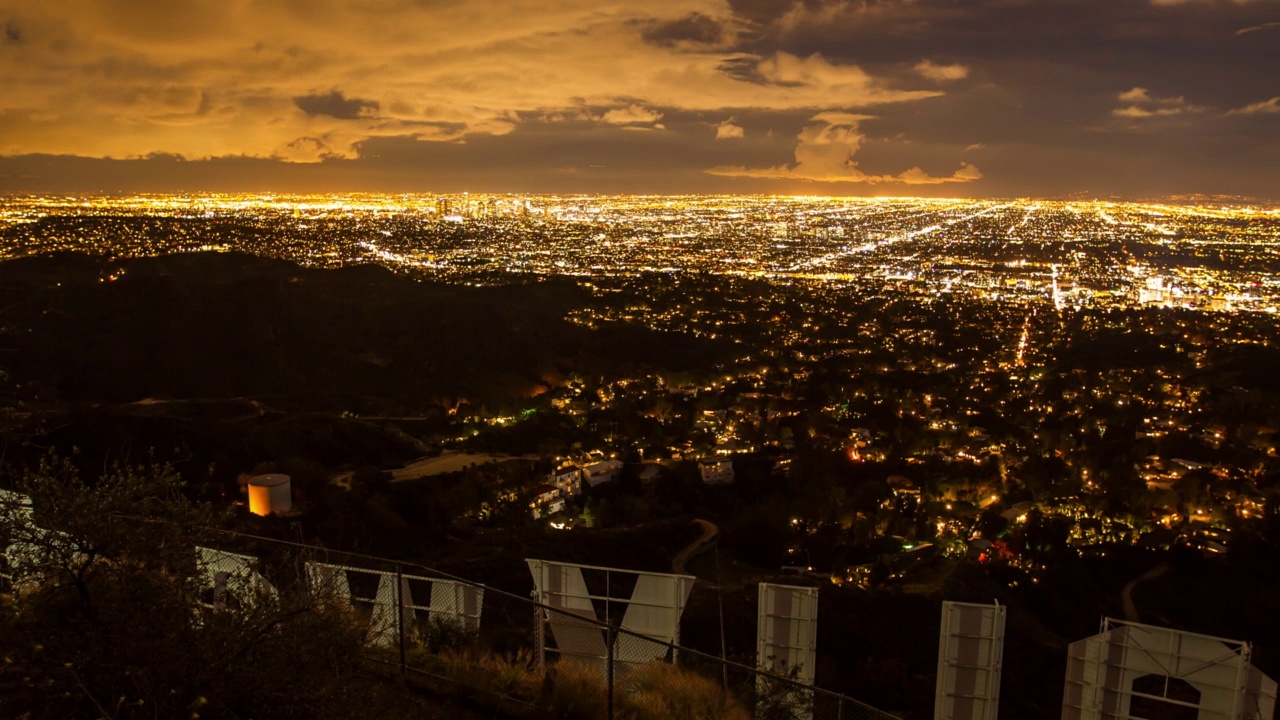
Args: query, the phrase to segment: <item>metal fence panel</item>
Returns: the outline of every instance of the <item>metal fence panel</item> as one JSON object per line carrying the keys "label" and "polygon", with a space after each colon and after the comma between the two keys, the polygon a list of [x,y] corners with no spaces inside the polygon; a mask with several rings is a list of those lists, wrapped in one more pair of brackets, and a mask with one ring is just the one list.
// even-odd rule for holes
{"label": "metal fence panel", "polygon": [[1062,715],[1064,720],[1104,720],[1150,716],[1175,710],[1194,712],[1199,720],[1270,720],[1275,706],[1275,683],[1251,666],[1251,649],[1248,643],[1142,624],[1104,619],[1102,633],[1070,646]]}
{"label": "metal fence panel", "polygon": [[1003,653],[1006,611],[1003,606],[949,602],[943,603],[939,645],[937,684],[935,699],[935,720],[996,720],[997,716]]}

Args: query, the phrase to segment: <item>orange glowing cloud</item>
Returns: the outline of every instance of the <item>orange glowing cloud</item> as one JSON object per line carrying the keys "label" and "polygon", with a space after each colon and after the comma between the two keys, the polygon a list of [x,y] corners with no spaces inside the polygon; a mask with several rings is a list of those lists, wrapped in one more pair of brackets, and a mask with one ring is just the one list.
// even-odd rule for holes
{"label": "orange glowing cloud", "polygon": [[983,175],[977,167],[966,162],[952,175],[940,177],[931,176],[916,166],[897,174],[883,175],[870,175],[862,171],[853,158],[866,138],[858,129],[861,122],[873,118],[869,116],[839,112],[822,112],[810,118],[817,124],[807,126],[798,134],[793,163],[765,168],[749,168],[738,166],[722,166],[705,170],[709,174],[722,176],[782,180],[799,180],[829,183],[865,183],[870,184],[893,183],[912,185],[930,185],[971,182],[982,179]]}
{"label": "orange glowing cloud", "polygon": [[212,2],[61,0],[55,3],[10,4],[10,42],[0,43],[0,72],[6,91],[0,95],[0,154],[45,153],[124,158],[167,152],[189,158],[252,156],[303,162],[358,155],[363,140],[396,136],[436,142],[465,142],[469,136],[510,134],[528,116],[593,119],[620,128],[657,128],[657,121],[675,111],[720,114],[735,110],[819,110],[916,101],[941,94],[936,91],[902,89],[857,67],[810,54],[732,52],[726,43],[746,28],[720,0],[658,0],[641,6],[622,0],[510,0],[498,11],[480,2],[428,3],[388,0],[372,5],[325,0],[303,3],[278,0]]}

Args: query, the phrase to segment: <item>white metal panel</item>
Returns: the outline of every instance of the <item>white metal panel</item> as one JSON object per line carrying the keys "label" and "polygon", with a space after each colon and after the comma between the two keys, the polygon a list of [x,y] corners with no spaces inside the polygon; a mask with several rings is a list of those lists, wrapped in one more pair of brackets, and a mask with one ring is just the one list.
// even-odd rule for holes
{"label": "white metal panel", "polygon": [[321,596],[335,598],[344,603],[349,604],[351,599],[350,589],[345,569],[339,566],[310,562],[306,562],[305,567],[309,587],[312,592]]}
{"label": "white metal panel", "polygon": [[[0,518],[12,527],[19,528],[21,533],[37,531],[34,525],[32,503],[30,497],[24,494],[0,488]],[[24,540],[11,538],[11,542],[2,552],[4,563],[0,567],[0,577],[11,582],[15,582],[17,573],[23,565],[33,563],[37,557],[37,548]]]}
{"label": "white metal panel", "polygon": [[[427,577],[321,563],[307,562],[306,569],[309,585],[313,590],[335,597],[344,602],[368,607],[370,612],[369,639],[373,645],[390,646],[398,644],[401,621],[409,628],[419,616],[446,623],[478,633],[483,603],[484,587],[456,581]],[[350,574],[378,577],[373,595],[355,595],[351,589]],[[430,596],[417,603],[410,586],[413,582],[429,585]],[[397,592],[397,576],[402,584]]]}
{"label": "white metal panel", "polygon": [[33,508],[31,498],[25,494],[0,488],[0,512],[6,516],[15,519],[30,520],[33,513]]}
{"label": "white metal panel", "polygon": [[539,602],[559,611],[548,613],[547,621],[559,652],[563,656],[603,659],[607,657],[606,641],[601,627],[594,622],[584,622],[581,618],[593,621],[598,619],[583,577],[581,567],[538,560],[527,560],[533,575]]}
{"label": "white metal panel", "polygon": [[13,590],[17,591],[24,574],[28,580],[38,580],[29,573],[43,562],[52,560],[56,563],[81,560],[84,556],[76,549],[76,544],[70,535],[62,531],[45,529],[35,523],[33,503],[29,496],[18,492],[0,489],[0,518],[10,529],[9,546],[0,548],[4,562],[0,564],[0,577],[10,582]]}
{"label": "white metal panel", "polygon": [[818,599],[818,588],[761,583],[759,587],[757,653],[757,665],[762,669],[782,675],[789,676],[806,685],[812,685],[815,677]]}
{"label": "white metal panel", "polygon": [[1084,653],[1078,650],[1080,643],[1072,644],[1072,656],[1080,655],[1084,662],[1069,661],[1063,712],[1063,720],[1117,720],[1156,711],[1170,705],[1195,709],[1197,720],[1271,720],[1274,711],[1275,683],[1251,666],[1251,650],[1248,643],[1164,628],[1104,619],[1103,632],[1085,641]]}
{"label": "white metal panel", "polygon": [[995,720],[997,716],[1004,641],[1006,611],[1003,606],[952,602],[943,602],[940,633],[937,680],[935,699],[935,720]]}
{"label": "white metal panel", "polygon": [[[557,609],[546,612],[544,618],[556,643],[555,651],[562,656],[580,659],[607,660],[607,640],[603,624],[609,620],[597,614],[593,600],[626,607],[620,627],[644,637],[622,634],[615,649],[615,658],[622,663],[637,664],[665,656],[668,643],[677,643],[679,639],[679,621],[695,580],[692,576],[655,573],[528,559],[539,603]],[[635,587],[629,596],[593,595],[587,589],[583,569],[605,573],[606,588],[621,585],[609,579],[615,575],[635,577]]]}
{"label": "white metal panel", "polygon": [[379,577],[374,597],[370,599],[372,604],[369,631],[369,643],[375,646],[386,647],[396,646],[399,641],[399,632],[402,615],[397,599],[396,575],[392,573],[374,573]]}
{"label": "white metal panel", "polygon": [[433,620],[445,620],[456,624],[472,632],[478,632],[484,593],[484,587],[455,581],[434,579],[431,582],[431,590],[429,611]]}
{"label": "white metal panel", "polygon": [[278,600],[278,591],[256,569],[258,559],[251,556],[198,546],[196,550],[200,567],[206,586],[213,591],[212,607],[219,609],[225,608],[229,598],[234,597],[247,604],[253,604],[266,600]]}
{"label": "white metal panel", "polygon": [[3,552],[4,565],[0,572],[0,576],[12,583],[17,582],[24,567],[29,567],[38,563],[40,555],[38,546],[25,542],[12,542]]}
{"label": "white metal panel", "polygon": [[1251,669],[1245,700],[1244,715],[1245,720],[1271,720],[1274,715],[1275,707],[1277,703],[1277,683],[1255,667]]}
{"label": "white metal panel", "polygon": [[1102,636],[1095,636],[1071,644],[1068,648],[1068,659],[1067,676],[1064,692],[1064,701],[1063,720],[1095,720],[1099,717],[1101,705],[1100,686],[1098,680],[1100,676],[1104,643]]}
{"label": "white metal panel", "polygon": [[635,664],[666,656],[669,644],[677,644],[679,639],[679,621],[693,585],[692,578],[667,575],[640,574],[620,626],[639,634],[654,638],[661,642],[650,642],[640,638],[627,638],[626,654],[618,654],[618,658]]}

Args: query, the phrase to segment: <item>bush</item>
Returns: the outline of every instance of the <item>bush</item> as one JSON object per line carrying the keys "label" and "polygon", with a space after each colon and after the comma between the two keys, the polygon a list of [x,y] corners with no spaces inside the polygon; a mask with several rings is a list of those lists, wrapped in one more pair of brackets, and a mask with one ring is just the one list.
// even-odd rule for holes
{"label": "bush", "polygon": [[[505,656],[474,650],[448,650],[440,653],[424,655],[418,662],[425,662],[430,671],[461,685],[491,695],[515,700],[545,709],[551,716],[565,720],[596,720],[607,716],[608,701],[605,668],[564,658],[550,665],[545,676],[538,672],[534,657],[528,651]],[[751,716],[730,693],[723,690],[719,684],[696,673],[662,662],[653,662],[629,669],[619,665],[614,700],[617,720],[749,720]]]}
{"label": "bush", "polygon": [[626,672],[615,694],[615,701],[618,710],[617,717],[638,720],[750,720],[751,716],[732,695],[717,683],[703,676],[663,662],[650,662]]}
{"label": "bush", "polygon": [[120,468],[85,482],[68,462],[52,458],[21,483],[32,501],[33,513],[9,501],[0,512],[0,535],[21,542],[12,588],[0,610],[0,717],[52,718],[336,718],[367,717],[386,712],[402,717],[410,706],[420,715],[424,703],[386,684],[360,677],[364,633],[347,609],[309,591],[299,578],[278,577],[269,602],[223,595],[216,610],[195,547],[206,543],[197,530],[214,519],[210,509],[187,502],[176,474],[168,467]]}

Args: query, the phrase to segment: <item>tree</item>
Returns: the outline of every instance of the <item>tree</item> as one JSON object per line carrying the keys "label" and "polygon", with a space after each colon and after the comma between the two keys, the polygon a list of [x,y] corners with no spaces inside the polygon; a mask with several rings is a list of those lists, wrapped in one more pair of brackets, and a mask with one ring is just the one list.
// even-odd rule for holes
{"label": "tree", "polygon": [[392,475],[375,467],[369,466],[362,466],[354,471],[351,480],[351,489],[367,497],[374,497],[387,493],[392,480]]}
{"label": "tree", "polygon": [[1216,480],[1214,474],[1208,469],[1199,468],[1186,472],[1174,482],[1172,487],[1178,494],[1178,510],[1188,516],[1194,515],[1197,508],[1204,508],[1212,503],[1211,489]]}
{"label": "tree", "polygon": [[[278,717],[358,717],[411,700],[358,677],[364,631],[340,603],[329,602],[286,571],[272,574],[277,590],[266,600],[242,592],[215,609],[210,602],[211,585],[195,547],[210,544],[204,532],[217,518],[210,508],[187,501],[178,475],[170,467],[117,468],[86,482],[68,459],[49,458],[19,484],[31,501],[9,493],[0,504],[0,532],[6,541],[13,580],[0,607],[0,716],[29,718]],[[296,558],[278,557],[279,568],[297,567]]]}
{"label": "tree", "polygon": [[982,511],[978,519],[976,527],[982,538],[989,540],[997,539],[1008,529],[1009,521],[1002,514],[1002,505],[993,505]]}

